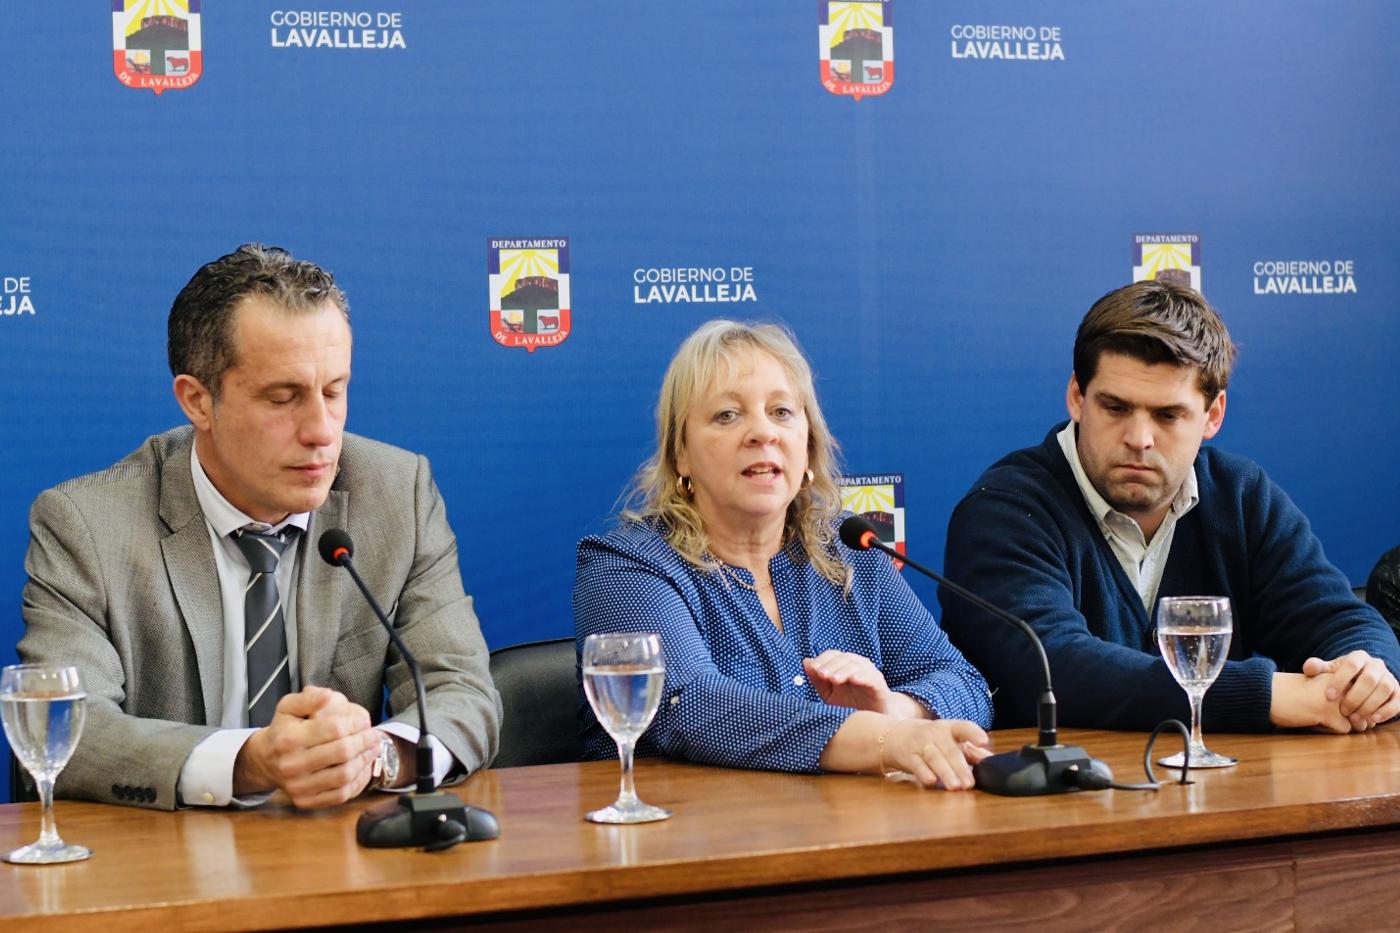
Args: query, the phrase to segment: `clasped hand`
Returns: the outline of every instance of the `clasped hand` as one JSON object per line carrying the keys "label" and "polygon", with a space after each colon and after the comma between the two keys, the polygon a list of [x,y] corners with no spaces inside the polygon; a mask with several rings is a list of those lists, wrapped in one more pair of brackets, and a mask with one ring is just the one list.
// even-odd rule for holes
{"label": "clasped hand", "polygon": [[336,691],[312,685],[280,699],[271,723],[250,736],[237,756],[234,771],[234,795],[239,796],[279,789],[285,791],[295,806],[306,809],[333,806],[354,798],[367,787],[380,744],[379,733],[372,727],[368,711]]}
{"label": "clasped hand", "polygon": [[1275,675],[1270,719],[1278,727],[1315,728],[1336,733],[1362,732],[1389,721],[1400,714],[1400,684],[1382,661],[1358,649],[1333,660],[1308,658],[1300,674],[1279,673]]}

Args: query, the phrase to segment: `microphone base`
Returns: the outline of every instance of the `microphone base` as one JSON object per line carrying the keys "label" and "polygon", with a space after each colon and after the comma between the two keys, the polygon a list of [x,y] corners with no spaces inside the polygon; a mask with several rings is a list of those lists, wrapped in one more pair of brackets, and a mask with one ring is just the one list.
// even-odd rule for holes
{"label": "microphone base", "polygon": [[1106,765],[1091,758],[1081,747],[1063,745],[1041,746],[1027,744],[1018,751],[991,756],[973,767],[976,788],[990,793],[1006,796],[1034,796],[1064,793],[1080,789],[1073,770],[1094,771],[1104,775],[1110,780],[1112,776]]}
{"label": "microphone base", "polygon": [[494,815],[483,809],[467,806],[454,794],[442,792],[428,794],[408,793],[375,804],[362,813],[357,823],[356,834],[360,846],[376,848],[421,847],[435,850],[448,848],[459,842],[494,839],[499,836],[499,825]]}

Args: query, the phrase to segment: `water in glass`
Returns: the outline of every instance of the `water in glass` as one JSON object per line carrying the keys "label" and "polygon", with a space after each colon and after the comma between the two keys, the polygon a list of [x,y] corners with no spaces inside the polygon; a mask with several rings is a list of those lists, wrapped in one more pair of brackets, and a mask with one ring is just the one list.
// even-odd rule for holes
{"label": "water in glass", "polygon": [[1158,639],[1161,652],[1173,676],[1180,685],[1187,689],[1199,688],[1203,690],[1210,686],[1223,668],[1231,639],[1231,632],[1201,627],[1186,626],[1174,628],[1158,628]]}
{"label": "water in glass", "polygon": [[605,665],[583,668],[583,682],[586,696],[600,723],[615,741],[635,742],[640,737],[652,720],[658,708],[665,674],[664,667],[637,665]]}
{"label": "water in glass", "polygon": [[0,713],[8,741],[20,762],[32,775],[55,778],[66,764],[76,746],[82,729],[85,695],[33,695],[13,694],[0,698]]}

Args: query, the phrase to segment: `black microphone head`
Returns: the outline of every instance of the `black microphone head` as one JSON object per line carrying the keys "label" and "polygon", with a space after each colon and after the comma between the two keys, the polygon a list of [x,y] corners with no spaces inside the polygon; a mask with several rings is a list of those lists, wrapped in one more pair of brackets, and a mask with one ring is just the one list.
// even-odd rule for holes
{"label": "black microphone head", "polygon": [[323,532],[318,541],[318,550],[323,560],[334,566],[342,566],[348,562],[353,555],[354,546],[351,538],[347,532],[341,529],[333,528]]}
{"label": "black microphone head", "polygon": [[878,532],[872,522],[864,516],[859,514],[853,514],[842,522],[839,528],[839,538],[848,547],[854,550],[863,550],[868,549],[872,540],[878,540]]}

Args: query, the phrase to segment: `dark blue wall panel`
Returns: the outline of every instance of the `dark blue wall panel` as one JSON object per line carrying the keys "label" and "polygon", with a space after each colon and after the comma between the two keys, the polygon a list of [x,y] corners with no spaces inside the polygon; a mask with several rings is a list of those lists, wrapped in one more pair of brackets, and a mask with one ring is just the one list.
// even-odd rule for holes
{"label": "dark blue wall panel", "polygon": [[[28,504],[41,488],[107,464],[179,419],[164,368],[164,322],[171,298],[198,265],[249,239],[281,244],[336,271],[352,302],[356,349],[350,428],[430,455],[460,538],[463,573],[493,646],[568,633],[574,540],[605,526],[618,494],[651,445],[653,399],[669,353],[697,323],[717,315],[783,320],[811,353],[828,416],[854,473],[903,473],[910,552],[938,565],[949,509],[987,462],[1038,439],[1062,415],[1073,327],[1095,297],[1131,279],[1134,234],[1190,232],[1199,235],[1201,284],[1243,346],[1221,445],[1260,459],[1310,515],[1330,554],[1355,581],[1400,537],[1394,411],[1400,395],[1397,240],[1400,123],[1394,50],[1400,7],[1380,0],[1183,2],[1160,8],[1112,2],[924,2],[889,3],[896,75],[889,92],[856,100],[821,87],[816,3],[352,0],[337,4],[243,0],[202,4],[202,74],[194,85],[157,94],[115,80],[109,4],[15,4],[5,22],[6,89],[0,95],[0,277],[28,277],[30,314],[16,290],[0,294],[0,586],[0,655],[14,656]],[[534,352],[502,347],[490,335],[486,243],[497,237],[568,237],[573,317],[566,341]],[[754,302],[636,303],[637,269],[751,267]],[[397,14],[402,48],[291,48],[286,13]],[[1259,295],[1256,262],[1352,262],[1354,293]],[[1043,59],[965,57],[979,26],[1058,31],[1058,56]],[[149,13],[188,17],[188,3],[151,0]]]}

